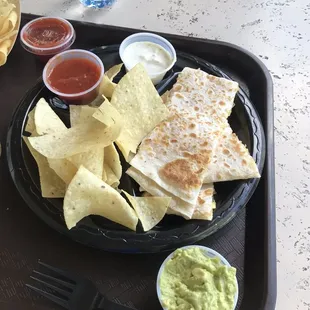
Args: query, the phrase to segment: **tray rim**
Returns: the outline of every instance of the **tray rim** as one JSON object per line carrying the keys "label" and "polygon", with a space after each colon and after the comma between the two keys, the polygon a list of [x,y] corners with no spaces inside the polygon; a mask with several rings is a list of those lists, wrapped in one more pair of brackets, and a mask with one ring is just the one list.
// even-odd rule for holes
{"label": "tray rim", "polygon": [[[265,254],[266,258],[265,279],[267,279],[264,284],[265,292],[260,309],[270,310],[275,308],[277,294],[276,259],[276,227],[275,189],[275,170],[274,147],[274,113],[273,83],[271,75],[267,68],[261,60],[251,52],[243,48],[231,43],[201,38],[188,37],[160,32],[152,31],[169,39],[178,39],[188,43],[193,42],[219,46],[240,54],[247,58],[257,69],[260,73],[264,81],[266,94],[266,116],[267,120],[264,124],[265,128],[266,146],[266,153],[265,166],[264,170],[267,175],[266,177],[267,197],[265,197],[265,205],[267,220],[265,224],[265,235],[264,242],[268,252]],[[138,32],[145,32],[145,30],[100,24],[82,21],[70,20],[73,24],[97,27],[115,31],[116,30],[124,32],[126,36],[132,33]],[[40,16],[26,13],[22,13],[21,22],[27,22]]]}

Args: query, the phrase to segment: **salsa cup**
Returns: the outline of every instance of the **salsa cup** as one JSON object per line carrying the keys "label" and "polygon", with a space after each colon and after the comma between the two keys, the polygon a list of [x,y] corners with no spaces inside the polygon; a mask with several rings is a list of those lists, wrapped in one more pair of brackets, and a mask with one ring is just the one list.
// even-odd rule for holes
{"label": "salsa cup", "polygon": [[[43,80],[46,87],[52,92],[68,104],[72,104],[79,105],[88,104],[94,100],[99,94],[100,84],[103,78],[104,72],[104,66],[101,60],[98,56],[91,52],[84,50],[74,49],[76,50],[69,50],[56,55],[48,61],[44,68],[43,73]],[[76,93],[68,93],[60,92],[53,88],[49,80],[49,77],[52,71],[56,66],[61,65],[61,63],[70,59],[86,59],[90,61],[96,65],[100,72],[99,79],[91,87],[84,91]]]}
{"label": "salsa cup", "polygon": [[59,53],[69,49],[72,45],[76,38],[76,34],[74,29],[71,23],[66,20],[62,18],[56,17],[41,17],[33,20],[26,24],[22,29],[20,35],[20,39],[22,47],[27,51],[39,57],[40,61],[46,62],[55,55]]}
{"label": "salsa cup", "polygon": [[[207,257],[212,258],[219,258],[222,264],[231,267],[230,263],[220,254],[214,250],[210,248],[204,246],[196,245],[189,245],[191,246],[187,246],[179,248],[179,249],[183,249],[194,248],[194,247],[199,248],[204,252]],[[160,279],[165,266],[168,261],[172,258],[175,253],[175,251],[174,251],[166,258],[162,264],[158,273],[156,285],[157,295],[160,303],[162,307],[162,309],[167,310],[164,306],[162,301],[162,297],[160,287]],[[239,292],[237,278],[236,279],[236,286],[237,290],[234,299],[234,304],[233,309],[235,309],[238,301]]]}

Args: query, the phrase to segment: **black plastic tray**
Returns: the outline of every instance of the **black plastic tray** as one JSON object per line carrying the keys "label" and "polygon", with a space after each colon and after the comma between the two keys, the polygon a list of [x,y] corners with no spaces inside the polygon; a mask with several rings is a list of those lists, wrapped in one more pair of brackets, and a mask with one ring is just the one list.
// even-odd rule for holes
{"label": "black plastic tray", "polygon": [[[266,159],[261,181],[248,205],[226,227],[199,243],[213,248],[225,256],[238,270],[237,274],[240,290],[238,309],[274,309],[276,296],[275,222],[274,179],[273,120],[273,99],[272,80],[267,70],[259,60],[250,53],[233,45],[220,42],[169,35],[163,35],[172,42],[176,48],[202,58],[217,66],[239,83],[255,106],[261,118],[266,136]],[[103,256],[97,255],[100,259],[96,259],[96,252],[91,252],[92,258],[88,260],[96,262],[92,267],[85,267],[80,260],[67,261],[71,255],[79,255],[85,260],[87,256],[87,252],[55,237],[58,241],[59,251],[50,257],[51,262],[55,261],[76,271],[80,272],[85,269],[94,280],[100,280],[99,285],[102,291],[111,297],[140,309],[160,309],[154,290],[154,285],[158,268],[164,257],[163,255],[153,255],[142,258],[133,258],[107,253]],[[127,36],[137,31],[135,30],[77,22],[73,22],[77,35],[76,47],[83,48],[89,48],[102,45],[118,44]],[[15,53],[15,62],[22,57],[26,59],[22,68],[11,63],[11,67],[18,72],[23,68],[27,78],[14,78],[25,83],[25,87],[18,86],[20,97],[30,85],[30,78],[32,84],[40,74],[42,68],[39,64],[33,69],[34,63],[31,56],[22,51],[20,47]],[[43,256],[33,246],[28,255],[35,258]],[[35,17],[30,15],[23,15],[23,23]],[[70,248],[73,253],[66,251],[65,245]],[[126,283],[125,287],[116,283]],[[16,95],[11,94],[12,98],[16,99]],[[64,253],[59,260],[59,253]],[[14,50],[11,57],[14,57]]]}

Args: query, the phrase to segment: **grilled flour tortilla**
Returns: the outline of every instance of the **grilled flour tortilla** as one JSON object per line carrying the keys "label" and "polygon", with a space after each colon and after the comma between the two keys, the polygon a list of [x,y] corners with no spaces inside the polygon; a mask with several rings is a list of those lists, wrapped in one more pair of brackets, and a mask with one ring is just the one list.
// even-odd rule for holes
{"label": "grilled flour tortilla", "polygon": [[[227,123],[226,119],[231,112],[235,95],[238,89],[238,84],[229,80],[212,76],[201,71],[185,68],[180,75],[170,94],[166,104],[170,112],[171,116],[156,127],[142,142],[137,154],[130,163],[136,169],[170,194],[192,205],[196,204],[204,178],[204,174],[211,161],[220,135]],[[148,188],[144,189],[149,192]]]}
{"label": "grilled flour tortilla", "polygon": [[171,201],[167,213],[168,214],[178,215],[183,217],[186,219],[196,219],[211,220],[213,216],[213,210],[215,207],[215,203],[213,199],[214,189],[212,184],[203,184],[198,197],[196,205],[190,204],[182,200],[177,197],[173,196],[163,189],[153,181],[132,167],[126,171],[129,176],[130,176],[139,184],[143,191],[145,191],[153,196],[161,196],[159,197],[171,196]]}
{"label": "grilled flour tortilla", "polygon": [[215,151],[211,161],[205,173],[204,178],[204,183],[227,181],[242,179],[259,178],[260,174],[256,164],[245,145],[238,139],[237,135],[233,133],[230,127],[227,127],[221,134]]}

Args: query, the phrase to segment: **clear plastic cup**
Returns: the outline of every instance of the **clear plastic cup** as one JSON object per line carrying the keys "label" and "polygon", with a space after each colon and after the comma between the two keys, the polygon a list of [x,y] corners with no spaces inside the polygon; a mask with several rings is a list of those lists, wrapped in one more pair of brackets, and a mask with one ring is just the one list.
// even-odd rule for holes
{"label": "clear plastic cup", "polygon": [[[214,258],[219,258],[222,264],[231,267],[230,263],[220,254],[214,250],[210,248],[204,246],[196,245],[191,245],[189,246],[182,247],[179,249],[186,249],[190,248],[197,247],[204,251],[204,252],[207,257]],[[174,250],[167,258],[166,258],[162,264],[158,273],[156,285],[157,295],[160,303],[163,309],[165,310],[165,308],[162,302],[162,299],[160,287],[160,279],[163,271],[166,264],[173,256],[175,252]],[[234,308],[232,309],[235,309],[238,301],[239,293],[237,278],[236,279],[236,285],[237,289],[234,300]]]}
{"label": "clear plastic cup", "polygon": [[[44,68],[43,73],[43,80],[46,87],[52,92],[62,99],[68,104],[72,104],[79,105],[88,104],[95,100],[99,93],[100,84],[103,78],[104,72],[104,66],[101,60],[98,56],[91,52],[84,50],[74,49],[76,50],[69,50],[56,55],[48,61]],[[54,68],[59,65],[66,60],[74,58],[79,59],[85,59],[89,60],[95,64],[100,70],[100,76],[97,82],[93,86],[86,90],[82,92],[76,93],[64,93],[60,92],[53,88],[49,81],[49,76]]]}
{"label": "clear plastic cup", "polygon": [[151,33],[137,33],[127,37],[121,44],[119,50],[119,54],[121,59],[124,64],[127,71],[131,69],[127,61],[123,56],[125,50],[130,44],[138,42],[149,42],[157,44],[164,48],[168,52],[171,57],[171,62],[169,66],[164,70],[160,72],[156,72],[155,74],[149,75],[154,85],[158,84],[164,77],[167,72],[173,67],[177,59],[176,52],[174,48],[170,42],[164,38],[158,35]]}
{"label": "clear plastic cup", "polygon": [[[74,29],[71,23],[66,20],[62,18],[56,17],[41,17],[36,19],[35,19],[25,25],[22,29],[20,35],[20,39],[22,47],[27,51],[37,56],[41,61],[46,62],[53,56],[70,48],[74,42],[76,38],[76,34]],[[47,42],[45,46],[42,42],[42,44],[34,44],[34,35],[40,34],[45,40],[52,39],[53,34],[55,34],[55,27],[58,27],[58,29],[64,29],[64,34],[59,40],[52,43]]]}

